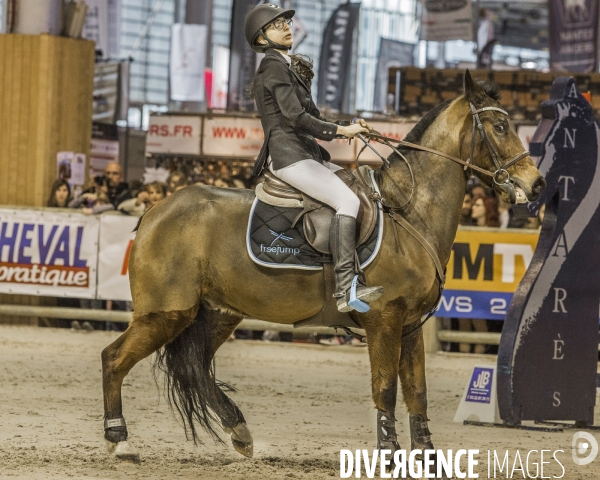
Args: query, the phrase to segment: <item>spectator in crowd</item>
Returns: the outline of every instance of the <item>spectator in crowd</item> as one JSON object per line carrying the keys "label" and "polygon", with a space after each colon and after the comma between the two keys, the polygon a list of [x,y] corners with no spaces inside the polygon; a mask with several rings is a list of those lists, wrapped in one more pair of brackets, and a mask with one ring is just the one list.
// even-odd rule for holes
{"label": "spectator in crowd", "polygon": [[[474,195],[472,200],[471,215],[475,225],[483,227],[499,227],[500,224],[497,198],[478,195]],[[468,332],[473,330],[477,332],[488,332],[487,320],[483,319],[459,319],[458,323],[459,331]],[[459,343],[459,351],[463,353],[469,353],[471,349],[470,344],[464,343]],[[480,354],[485,353],[485,344],[476,344],[474,347],[474,353]]]}
{"label": "spectator in crowd", "polygon": [[173,171],[169,176],[167,180],[167,185],[168,195],[169,195],[175,192],[176,187],[182,179],[185,179],[185,174],[179,171]]}
{"label": "spectator in crowd", "polygon": [[129,199],[119,204],[118,209],[119,210],[130,215],[139,216],[152,207],[167,196],[167,183],[156,181],[145,186],[145,188],[139,192],[136,198]]}
{"label": "spectator in crowd", "polygon": [[132,198],[129,188],[128,183],[123,180],[122,170],[120,165],[116,162],[110,162],[105,168],[104,174],[108,181],[108,190],[107,194],[110,201],[115,208],[121,203],[126,200]]}
{"label": "spectator in crowd", "polygon": [[108,195],[109,189],[109,180],[103,175],[99,175],[94,177],[92,186],[84,191],[80,196],[72,200],[68,205],[69,208],[81,208],[82,213],[87,214],[100,214],[109,210],[114,210],[114,207],[110,200]]}
{"label": "spectator in crowd", "polygon": [[472,196],[470,192],[466,191],[464,197],[459,221],[459,225],[463,225],[467,226],[469,225],[473,225],[473,220],[471,216]]}
{"label": "spectator in crowd", "polygon": [[184,176],[176,183],[174,187],[173,192],[174,193],[190,185],[189,184],[187,177]]}
{"label": "spectator in crowd", "polygon": [[222,176],[215,178],[213,184],[215,187],[228,188],[236,188],[235,184],[232,181],[229,177],[225,176]]}
{"label": "spectator in crowd", "polygon": [[69,203],[72,199],[70,186],[66,180],[62,179],[57,179],[53,184],[51,188],[51,192],[46,204],[47,207],[63,208],[67,208]]}
{"label": "spectator in crowd", "polygon": [[498,201],[495,197],[491,197],[478,195],[474,195],[473,198],[471,212],[471,216],[476,226],[495,227],[500,227],[499,213],[498,208]]}

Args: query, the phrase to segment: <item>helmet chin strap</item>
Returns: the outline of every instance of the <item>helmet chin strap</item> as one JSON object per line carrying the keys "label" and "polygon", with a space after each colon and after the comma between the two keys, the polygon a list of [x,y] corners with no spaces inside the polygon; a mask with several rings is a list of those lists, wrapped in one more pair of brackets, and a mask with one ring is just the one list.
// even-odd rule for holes
{"label": "helmet chin strap", "polygon": [[292,47],[292,45],[288,46],[282,45],[274,42],[267,37],[264,31],[264,29],[261,29],[259,33],[262,38],[267,42],[266,46],[272,48],[279,50],[287,50],[289,51]]}

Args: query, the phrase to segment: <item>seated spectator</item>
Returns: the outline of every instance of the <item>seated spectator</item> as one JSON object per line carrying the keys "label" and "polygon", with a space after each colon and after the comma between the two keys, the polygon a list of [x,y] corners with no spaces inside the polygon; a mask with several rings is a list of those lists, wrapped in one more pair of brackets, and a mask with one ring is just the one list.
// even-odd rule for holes
{"label": "seated spectator", "polygon": [[145,189],[139,192],[136,198],[129,199],[119,204],[118,209],[119,210],[130,215],[141,216],[146,211],[167,196],[167,183],[156,181],[145,186]]}
{"label": "seated spectator", "polygon": [[173,171],[169,176],[167,180],[167,187],[168,195],[169,195],[175,192],[175,189],[179,182],[183,179],[185,179],[185,174],[179,171]]}
{"label": "seated spectator", "polygon": [[50,195],[46,203],[47,207],[63,208],[67,208],[69,203],[72,199],[70,186],[66,180],[62,179],[59,179],[54,182],[52,186]]}
{"label": "seated spectator", "polygon": [[127,181],[123,181],[122,170],[120,165],[116,162],[110,162],[105,168],[104,174],[108,181],[108,190],[107,194],[110,201],[115,208],[122,202],[128,199],[132,198]]}
{"label": "seated spectator", "polygon": [[225,176],[215,178],[213,184],[215,187],[228,188],[236,188],[235,184],[232,182],[230,178]]}
{"label": "seated spectator", "polygon": [[172,193],[174,193],[190,185],[186,177],[182,177],[175,185]]}
{"label": "seated spectator", "polygon": [[96,215],[111,210],[115,209],[108,196],[109,187],[107,178],[103,175],[99,175],[93,178],[93,186],[87,189],[78,197],[72,200],[68,205],[69,208],[81,208],[82,213],[89,215],[92,214]]}
{"label": "seated spectator", "polygon": [[[498,200],[494,197],[490,197],[477,195],[473,197],[471,213],[475,225],[489,227],[500,227],[498,207]],[[459,319],[459,331],[468,331],[473,330],[477,332],[488,332],[487,320],[483,319]],[[480,354],[485,353],[486,346],[482,344],[476,344],[474,347],[474,353]],[[470,345],[462,342],[459,346],[459,351],[463,353],[469,353],[471,349]]]}
{"label": "seated spectator", "polygon": [[471,192],[466,191],[464,197],[459,221],[459,225],[467,225],[465,226],[473,225],[473,220],[471,216],[472,198]]}

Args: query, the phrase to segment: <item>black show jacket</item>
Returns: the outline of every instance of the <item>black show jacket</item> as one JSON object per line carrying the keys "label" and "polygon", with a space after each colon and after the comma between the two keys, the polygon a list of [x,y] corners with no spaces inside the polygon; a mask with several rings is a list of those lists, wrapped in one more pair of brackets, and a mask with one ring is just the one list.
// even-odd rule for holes
{"label": "black show jacket", "polygon": [[313,101],[309,89],[289,66],[283,56],[273,49],[268,49],[256,73],[254,81],[254,90],[255,100],[265,135],[264,143],[256,161],[255,173],[261,170],[266,160],[270,154],[274,170],[281,169],[299,161],[311,158],[319,162],[331,160],[329,153],[316,142],[315,138],[328,141],[336,137],[337,125],[320,117],[320,113]]}

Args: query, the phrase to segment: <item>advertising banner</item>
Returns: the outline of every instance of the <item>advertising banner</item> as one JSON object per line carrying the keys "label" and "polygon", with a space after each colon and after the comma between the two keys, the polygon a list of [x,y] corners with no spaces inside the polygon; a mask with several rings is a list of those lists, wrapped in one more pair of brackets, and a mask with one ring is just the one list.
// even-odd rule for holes
{"label": "advertising banner", "polygon": [[598,0],[549,0],[550,24],[550,67],[552,71],[575,72],[596,72],[597,66]]}
{"label": "advertising banner", "polygon": [[[409,133],[416,124],[414,123],[401,123],[379,122],[371,122],[367,122],[378,132],[387,137],[399,140],[403,140],[405,136]],[[368,147],[360,154],[359,163],[381,163],[380,158]],[[390,148],[377,142],[371,142],[371,144],[385,159],[393,152]],[[355,139],[357,150],[356,155],[364,145],[361,140]]]}
{"label": "advertising banner", "polygon": [[257,55],[247,43],[243,34],[246,15],[257,5],[264,2],[261,0],[234,0],[232,5],[231,24],[229,68],[229,81],[227,91],[227,107],[229,110],[246,111],[254,111],[254,101],[245,93],[245,89],[252,83],[257,65]]}
{"label": "advertising banner", "polygon": [[324,31],[318,73],[318,105],[326,105],[331,108],[339,111],[341,110],[351,66],[353,33],[359,15],[360,3],[345,3],[336,9],[329,20]]}
{"label": "advertising banner", "polygon": [[446,278],[446,286],[436,314],[441,317],[474,318],[493,320],[503,320],[513,295],[531,260],[540,234],[529,230],[498,230],[470,227],[463,227],[458,230],[447,267]]}
{"label": "advertising banner", "polygon": [[146,154],[176,153],[180,154],[199,155],[200,151],[201,124],[202,120],[200,116],[168,115],[151,115],[149,119],[149,127],[146,139]]}
{"label": "advertising banner", "polygon": [[214,117],[212,118],[205,118],[204,123],[202,150],[203,155],[210,156],[243,157],[250,158],[254,158],[258,155],[264,140],[264,133],[259,118]]}
{"label": "advertising banner", "polygon": [[464,40],[468,41],[473,39],[472,20],[472,4],[471,0],[422,0],[421,32],[420,39],[430,41]]}
{"label": "advertising banner", "polygon": [[48,210],[41,211],[21,209],[9,209],[1,208],[0,213],[0,293],[23,294],[66,297],[94,298],[96,291],[96,271],[98,244],[99,221],[97,217],[84,215],[77,213],[54,213]]}
{"label": "advertising banner", "polygon": [[98,274],[97,299],[131,300],[131,295],[129,283],[128,266],[129,256],[135,235],[134,229],[139,219],[138,217],[126,216],[105,215],[100,217],[100,230],[98,260]]}
{"label": "advertising banner", "polygon": [[415,45],[381,37],[380,43],[375,80],[375,84],[373,106],[373,111],[380,111],[393,110],[393,104],[388,106],[387,94],[390,68],[410,66],[414,65],[414,53]]}
{"label": "advertising banner", "polygon": [[207,25],[183,24],[173,24],[171,32],[170,69],[170,96],[172,100],[203,102],[205,97],[204,93],[206,57],[206,51],[205,47],[207,35]]}

